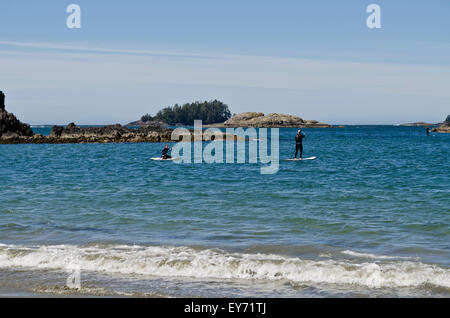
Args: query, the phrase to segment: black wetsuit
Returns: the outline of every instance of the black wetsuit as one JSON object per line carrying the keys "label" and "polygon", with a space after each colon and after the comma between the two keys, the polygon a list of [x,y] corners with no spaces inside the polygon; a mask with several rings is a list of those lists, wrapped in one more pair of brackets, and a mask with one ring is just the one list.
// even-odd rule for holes
{"label": "black wetsuit", "polygon": [[429,135],[430,134],[430,130],[427,126],[426,130],[426,134]]}
{"label": "black wetsuit", "polygon": [[303,147],[302,142],[305,137],[305,135],[301,133],[299,134],[297,134],[295,138],[296,142],[296,145],[295,158],[297,158],[297,154],[300,150],[300,157],[298,158],[302,158],[303,152]]}
{"label": "black wetsuit", "polygon": [[162,158],[165,159],[169,159],[172,157],[168,155],[169,149],[170,148],[164,148],[161,153],[162,153]]}

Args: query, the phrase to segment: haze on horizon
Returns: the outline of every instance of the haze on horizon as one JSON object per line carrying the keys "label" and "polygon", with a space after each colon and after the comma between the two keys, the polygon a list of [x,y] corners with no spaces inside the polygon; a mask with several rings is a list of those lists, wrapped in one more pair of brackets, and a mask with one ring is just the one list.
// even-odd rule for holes
{"label": "haze on horizon", "polygon": [[[219,99],[228,105],[233,113],[252,111],[287,113],[332,124],[392,124],[421,121],[441,123],[449,113],[450,45],[450,1],[438,0],[428,3],[411,3],[407,1],[369,1],[351,0],[344,3],[328,0],[303,2],[286,0],[282,4],[264,0],[213,2],[204,0],[138,1],[121,2],[74,0],[82,9],[82,29],[75,30],[66,28],[66,2],[51,0],[30,3],[22,0],[0,4],[0,89],[6,93],[6,108],[23,121],[34,125],[47,124],[95,124],[128,123],[147,113],[154,114],[163,107],[201,100]],[[366,6],[375,2],[381,6],[382,29],[369,30],[366,25]]]}

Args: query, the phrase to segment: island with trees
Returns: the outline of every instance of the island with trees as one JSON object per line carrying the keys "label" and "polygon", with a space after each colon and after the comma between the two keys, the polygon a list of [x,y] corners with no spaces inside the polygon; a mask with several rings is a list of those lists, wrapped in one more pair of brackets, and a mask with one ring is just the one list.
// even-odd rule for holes
{"label": "island with trees", "polygon": [[127,124],[130,126],[155,125],[162,125],[160,124],[183,126],[183,125],[190,126],[194,125],[194,120],[202,120],[203,125],[212,124],[225,122],[227,120],[231,117],[231,113],[227,105],[220,101],[216,100],[208,101],[188,103],[181,105],[176,104],[173,106],[166,107],[159,111],[154,117],[149,114],[143,115],[139,121],[134,122]]}
{"label": "island with trees", "polygon": [[299,117],[285,114],[273,113],[266,115],[260,112],[246,112],[232,115],[227,105],[222,102],[217,100],[210,101],[187,103],[181,106],[177,104],[173,106],[164,108],[158,112],[154,117],[149,114],[142,116],[140,120],[127,124],[130,126],[164,125],[168,126],[172,125],[181,126],[185,125],[190,126],[194,125],[194,120],[202,120],[203,126],[208,127],[226,128],[227,127],[233,128],[240,127],[271,128],[284,128],[288,127],[301,128],[330,128],[335,126],[313,120],[305,120]]}

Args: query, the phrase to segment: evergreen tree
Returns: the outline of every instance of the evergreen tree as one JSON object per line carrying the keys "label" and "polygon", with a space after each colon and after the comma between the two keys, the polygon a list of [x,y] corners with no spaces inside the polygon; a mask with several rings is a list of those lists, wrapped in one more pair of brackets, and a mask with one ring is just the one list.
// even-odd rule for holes
{"label": "evergreen tree", "polygon": [[148,114],[141,117],[142,121],[161,121],[172,125],[176,124],[189,125],[193,125],[195,120],[202,120],[203,124],[208,124],[221,123],[227,120],[231,117],[231,113],[229,110],[227,105],[217,100],[210,101],[187,103],[181,106],[177,104],[171,107],[170,106],[162,109],[153,117]]}
{"label": "evergreen tree", "polygon": [[153,119],[153,117],[149,114],[145,114],[147,115],[143,115],[141,118],[141,121],[146,122],[152,121]]}

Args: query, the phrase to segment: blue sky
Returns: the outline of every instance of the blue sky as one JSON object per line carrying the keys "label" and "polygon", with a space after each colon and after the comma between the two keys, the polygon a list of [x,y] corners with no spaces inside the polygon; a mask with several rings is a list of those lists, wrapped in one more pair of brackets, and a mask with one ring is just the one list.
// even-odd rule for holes
{"label": "blue sky", "polygon": [[[83,124],[127,123],[146,113],[154,113],[162,107],[179,103],[218,98],[228,104],[233,113],[245,111],[281,112],[330,123],[354,124],[397,123],[413,121],[442,121],[450,111],[450,0],[416,1],[362,1],[358,0],[274,1],[210,1],[199,0],[181,1],[138,1],[72,0],[12,1],[0,0],[0,87],[7,95],[7,107],[24,121],[34,124],[77,122]],[[66,7],[73,2],[81,6],[82,29],[72,31],[66,27]],[[366,7],[372,3],[380,4],[382,29],[371,30],[366,27]]]}

